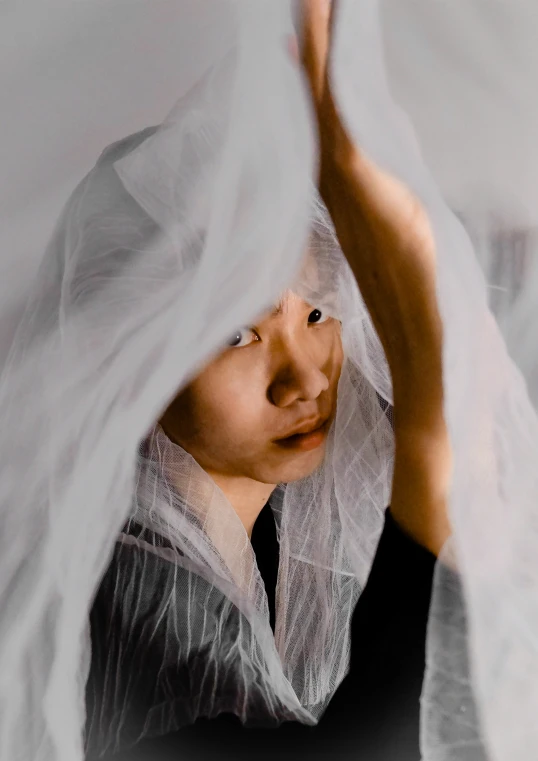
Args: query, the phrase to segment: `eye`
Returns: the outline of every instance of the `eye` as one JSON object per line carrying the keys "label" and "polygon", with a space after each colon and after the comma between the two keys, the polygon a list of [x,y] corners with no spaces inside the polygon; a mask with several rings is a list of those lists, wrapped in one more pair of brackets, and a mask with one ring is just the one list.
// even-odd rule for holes
{"label": "eye", "polygon": [[330,316],[325,314],[319,309],[315,309],[309,314],[308,321],[309,324],[318,324],[323,323],[330,319]]}
{"label": "eye", "polygon": [[232,348],[238,348],[246,346],[260,339],[255,330],[249,327],[243,327],[236,331],[227,342],[228,346]]}

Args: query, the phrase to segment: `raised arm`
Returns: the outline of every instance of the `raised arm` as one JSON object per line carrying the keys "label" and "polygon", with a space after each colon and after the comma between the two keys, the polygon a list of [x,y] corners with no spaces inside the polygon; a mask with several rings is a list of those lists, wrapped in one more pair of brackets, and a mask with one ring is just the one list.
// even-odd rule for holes
{"label": "raised arm", "polygon": [[[442,327],[436,296],[436,257],[435,242],[426,212],[407,187],[369,161],[347,132],[334,104],[327,68],[331,42],[331,4],[324,0],[304,0],[305,22],[302,54],[303,64],[312,93],[318,123],[320,147],[320,192],[332,218],[341,247],[355,276],[387,357],[393,383],[396,454],[391,504],[391,513],[400,526],[417,542],[437,555],[451,532],[446,507],[451,471],[450,445],[443,413]],[[337,3],[332,2],[333,14],[337,13]]]}

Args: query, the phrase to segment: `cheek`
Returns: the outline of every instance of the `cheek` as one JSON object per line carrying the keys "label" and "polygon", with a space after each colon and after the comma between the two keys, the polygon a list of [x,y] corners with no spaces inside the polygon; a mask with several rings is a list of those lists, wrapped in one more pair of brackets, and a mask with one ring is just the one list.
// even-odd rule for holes
{"label": "cheek", "polygon": [[231,451],[237,451],[255,442],[260,436],[266,412],[266,394],[264,385],[250,374],[240,373],[217,373],[211,382],[198,390],[195,408],[196,425],[201,440],[210,441],[215,444],[219,442]]}
{"label": "cheek", "polygon": [[344,361],[344,353],[342,343],[340,339],[337,348],[335,361],[334,380],[335,386],[337,388],[341,373]]}
{"label": "cheek", "polygon": [[330,346],[327,353],[329,357],[327,368],[327,375],[330,382],[331,392],[336,396],[338,384],[342,369],[344,359],[344,355],[340,329],[338,329],[332,336]]}

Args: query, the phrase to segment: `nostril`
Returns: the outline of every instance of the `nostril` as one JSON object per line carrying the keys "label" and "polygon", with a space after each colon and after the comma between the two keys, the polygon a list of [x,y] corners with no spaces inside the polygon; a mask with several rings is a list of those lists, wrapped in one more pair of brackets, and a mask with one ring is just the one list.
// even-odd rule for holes
{"label": "nostril", "polygon": [[314,401],[331,387],[330,379],[322,367],[299,346],[295,346],[293,352],[289,351],[285,361],[281,361],[280,367],[268,389],[268,398],[271,403],[281,407],[287,406],[297,401]]}

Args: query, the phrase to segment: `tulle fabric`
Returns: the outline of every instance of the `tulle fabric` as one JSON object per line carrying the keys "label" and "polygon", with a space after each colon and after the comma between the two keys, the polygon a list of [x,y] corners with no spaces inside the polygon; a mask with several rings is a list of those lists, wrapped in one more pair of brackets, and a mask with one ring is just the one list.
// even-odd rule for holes
{"label": "tulle fabric", "polygon": [[[80,3],[76,9],[51,2],[49,30],[76,38],[80,29],[115,52],[109,70],[79,68],[95,84],[120,97],[138,77],[170,90],[169,103],[184,94],[167,118],[138,119],[111,98],[119,138],[75,189],[58,221],[28,299],[0,378],[3,475],[0,484],[0,756],[12,759],[72,761],[83,756],[84,688],[89,666],[88,616],[93,596],[115,550],[155,552],[190,582],[169,589],[190,611],[204,594],[220,593],[226,601],[219,616],[233,610],[237,640],[233,670],[244,675],[242,700],[232,706],[243,720],[260,700],[274,717],[315,723],[346,672],[349,653],[349,618],[368,576],[390,494],[394,442],[388,412],[392,398],[388,368],[367,312],[315,191],[315,140],[304,83],[285,50],[294,10],[289,2],[137,3],[116,13],[102,3]],[[495,260],[505,263],[511,247],[492,243],[490,220],[504,194],[525,203],[527,228],[534,224],[531,185],[519,183],[522,163],[493,164],[475,149],[472,179],[482,181],[480,213],[469,203],[467,156],[455,150],[448,175],[439,123],[409,98],[420,86],[413,70],[393,66],[405,48],[389,30],[401,17],[391,4],[340,2],[333,73],[339,104],[349,126],[368,155],[412,186],[430,213],[438,244],[439,300],[445,328],[446,414],[455,456],[450,508],[454,534],[440,557],[434,585],[422,706],[421,754],[431,761],[528,761],[536,748],[538,583],[536,517],[538,424],[529,396],[536,367],[525,352],[518,355],[528,383],[512,359],[490,308],[484,274]],[[270,630],[265,592],[246,536],[230,504],[189,457],[152,425],[170,399],[220,347],[233,329],[260,314],[285,287],[331,303],[342,324],[346,360],[338,391],[338,409],[324,465],[308,479],[278,489],[274,502],[281,551],[275,638]],[[44,143],[57,146],[58,168],[34,162],[15,164],[40,198],[26,208],[23,194],[14,194],[17,223],[6,238],[14,257],[34,247],[38,259],[47,233],[47,178],[57,199],[71,178],[85,171],[77,152],[59,149],[56,134],[78,135],[76,107],[65,99],[69,120],[46,103],[53,129],[43,131]],[[531,279],[519,287],[504,316],[494,307],[514,358],[518,324],[530,334]],[[147,65],[127,33],[134,21],[172,57],[164,68],[173,84],[147,76]],[[483,37],[484,8],[478,2],[454,12],[437,3],[427,18],[440,25],[452,11],[467,29],[461,44],[469,53]],[[178,658],[208,634],[195,616],[191,627],[167,612],[167,649]],[[482,63],[472,58],[460,87],[481,102]],[[456,62],[438,55],[435,67],[418,66],[432,91]],[[506,145],[532,162],[531,146],[519,140],[518,123],[506,123]],[[408,4],[403,40],[416,39],[421,23],[420,4]],[[520,60],[498,66],[510,84],[533,79]],[[148,716],[130,740],[176,726]],[[129,516],[146,531],[146,546],[121,532]],[[24,27],[24,13],[6,5],[4,29]],[[512,25],[524,28],[530,3],[513,5]],[[316,263],[317,280],[300,261],[308,241]],[[112,748],[124,740],[113,724],[99,741]],[[13,258],[7,272],[22,301],[21,273]],[[506,113],[507,87],[491,96],[498,115]],[[482,271],[465,227],[475,237],[481,223]],[[213,715],[220,707],[210,698],[190,715]],[[504,227],[520,220],[518,203],[505,209]],[[226,657],[225,636],[212,653],[215,669]],[[466,127],[478,146],[482,127],[469,121]],[[108,705],[116,718],[129,708],[122,700]],[[21,105],[14,101],[13,124],[23,123]],[[13,315],[15,298],[9,294],[2,315]],[[393,99],[394,92],[415,120],[414,125]],[[444,193],[425,169],[421,149]],[[491,30],[489,50],[493,60],[497,38]],[[174,28],[184,44],[175,49]],[[178,494],[166,487],[172,475]]]}
{"label": "tulle fabric", "polygon": [[[390,500],[393,448],[390,406],[367,376],[369,371],[379,387],[390,393],[389,372],[355,281],[337,245],[330,219],[312,184],[310,188],[310,234],[307,241],[307,253],[290,282],[294,291],[340,320],[346,361],[339,380],[338,407],[323,466],[307,479],[281,486],[271,500],[279,530],[280,552],[276,630],[273,638],[263,583],[245,529],[223,493],[187,453],[167,439],[159,426],[151,432],[140,452],[135,477],[135,503],[130,520],[143,531],[120,535],[121,555],[109,583],[112,617],[120,621],[121,642],[112,641],[100,667],[101,674],[123,674],[130,686],[121,685],[122,676],[102,678],[96,687],[87,743],[92,752],[118,751],[142,738],[180,728],[185,722],[227,711],[236,713],[243,722],[296,720],[315,724],[348,669],[350,617],[366,580],[382,528],[384,508]],[[174,700],[163,701],[167,683],[173,684],[169,653],[180,670],[193,653],[205,652],[208,630],[214,632],[199,683],[214,685],[186,706],[173,707]],[[137,191],[129,172],[148,157],[151,167],[159,165],[154,151],[161,148],[155,131],[148,131],[111,150],[103,159],[103,171],[109,160],[133,194]],[[141,720],[131,674],[148,670],[147,664],[133,666],[132,651],[125,645],[139,638],[138,651],[160,653],[150,659],[157,683]],[[148,610],[128,603],[133,575],[139,579],[140,592],[146,599],[162,599],[162,608],[154,612],[155,628],[146,642],[143,632]],[[213,624],[207,599],[220,591],[227,599]],[[241,684],[240,690],[218,686],[224,662],[231,685]],[[165,561],[164,571],[155,572],[155,557]],[[195,613],[202,603],[205,613],[201,620]],[[193,250],[194,268],[199,253]],[[232,659],[225,646],[238,656]],[[146,204],[155,202],[153,192]]]}

